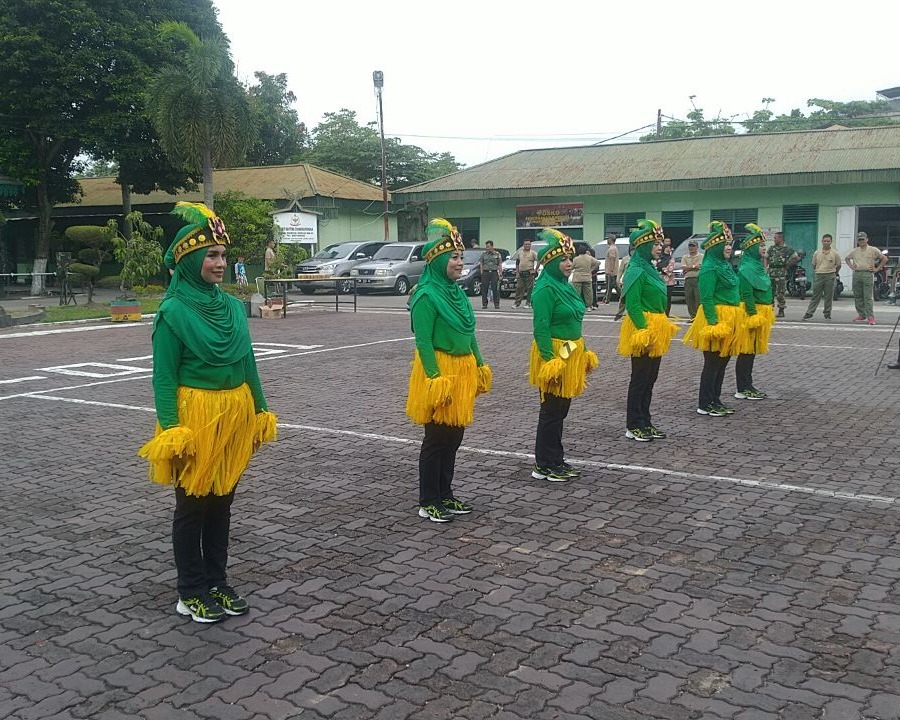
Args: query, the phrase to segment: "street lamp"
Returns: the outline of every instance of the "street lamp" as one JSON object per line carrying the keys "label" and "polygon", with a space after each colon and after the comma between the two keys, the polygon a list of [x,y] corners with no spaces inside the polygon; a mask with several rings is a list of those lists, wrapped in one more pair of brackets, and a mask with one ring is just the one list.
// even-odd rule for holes
{"label": "street lamp", "polygon": [[378,119],[381,147],[381,180],[383,200],[384,238],[385,242],[390,242],[388,191],[387,192],[386,169],[386,160],[384,136],[383,110],[382,101],[383,77],[382,71],[377,70],[373,72],[373,80],[375,91],[378,101]]}

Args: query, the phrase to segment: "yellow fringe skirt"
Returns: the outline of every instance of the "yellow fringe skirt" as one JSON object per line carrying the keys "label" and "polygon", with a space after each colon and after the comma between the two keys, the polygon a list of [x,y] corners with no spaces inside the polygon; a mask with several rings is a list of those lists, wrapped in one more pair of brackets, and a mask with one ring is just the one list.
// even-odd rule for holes
{"label": "yellow fringe skirt", "polygon": [[745,313],[746,332],[742,334],[738,352],[742,354],[754,354],[759,355],[768,353],[769,340],[772,328],[775,323],[775,317],[774,308],[770,305],[756,305],[756,314],[751,316],[746,315],[746,309],[743,302],[740,306]]}
{"label": "yellow fringe skirt", "polygon": [[165,430],[157,423],[155,437],[140,448],[138,455],[150,461],[149,476],[154,482],[181,487],[188,495],[202,497],[211,494],[222,496],[231,493],[248,465],[251,457],[260,444],[276,438],[276,416],[268,412],[256,413],[254,401],[248,385],[244,384],[237,388],[226,390],[209,390],[179,386],[177,393],[179,425]]}
{"label": "yellow fringe skirt", "polygon": [[743,311],[740,306],[722,305],[715,305],[718,321],[714,326],[708,323],[701,304],[695,317],[684,338],[683,343],[699,350],[716,352],[722,357],[728,357],[738,354],[738,349],[747,331]]}
{"label": "yellow fringe skirt", "polygon": [[476,359],[473,354],[461,355],[451,355],[436,349],[435,353],[440,373],[439,377],[432,379],[427,376],[417,350],[413,357],[406,407],[406,413],[415,424],[435,423],[459,427],[465,427],[471,424],[473,420],[475,398],[480,389],[479,376]]}
{"label": "yellow fringe skirt", "polygon": [[[544,394],[548,393],[564,398],[574,398],[581,394],[586,386],[586,374],[598,367],[598,359],[595,353],[586,349],[583,338],[571,341],[552,338],[554,358],[546,361],[542,358],[536,341],[533,341],[530,353],[529,383],[540,389],[542,400]],[[575,347],[566,361],[560,358],[560,349],[566,341],[574,343]]]}
{"label": "yellow fringe skirt", "polygon": [[626,314],[622,322],[618,347],[619,354],[626,357],[636,356],[660,357],[668,352],[671,341],[678,332],[678,326],[674,323],[663,313],[644,312],[644,317],[647,323],[647,327],[642,329],[636,327],[630,317]]}

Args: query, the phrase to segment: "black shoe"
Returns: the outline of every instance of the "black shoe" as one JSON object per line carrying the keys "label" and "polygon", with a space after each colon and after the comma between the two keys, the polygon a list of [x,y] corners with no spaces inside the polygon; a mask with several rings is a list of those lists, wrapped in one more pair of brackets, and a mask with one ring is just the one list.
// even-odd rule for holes
{"label": "black shoe", "polygon": [[[814,316],[811,314],[807,313],[803,316],[802,320],[807,320],[812,318]],[[826,318],[828,317],[827,315]]]}
{"label": "black shoe", "polygon": [[779,318],[783,318],[785,317],[785,313],[783,308],[782,308],[778,310],[777,317]]}
{"label": "black shoe", "polygon": [[560,470],[565,472],[569,477],[576,478],[581,476],[581,471],[564,461],[558,468]]}
{"label": "black shoe", "polygon": [[645,428],[645,432],[649,433],[653,439],[665,439],[668,435],[654,426],[651,425]]}
{"label": "black shoe", "polygon": [[535,465],[531,474],[532,478],[540,480],[547,480],[551,482],[564,482],[570,479],[571,476],[562,468],[543,467]]}
{"label": "black shoe", "polygon": [[220,585],[209,590],[209,594],[222,608],[227,615],[236,616],[243,615],[249,612],[249,605],[246,600],[237,593],[234,589],[227,585]]}
{"label": "black shoe", "polygon": [[826,320],[830,320],[832,319],[830,314],[827,314],[823,316]]}
{"label": "black shoe", "polygon": [[886,368],[893,369],[900,369],[900,360],[898,360],[898,362],[893,363],[889,363]]}
{"label": "black shoe", "polygon": [[475,508],[471,505],[454,498],[450,498],[448,499],[443,499],[442,504],[448,513],[455,515],[470,514]]}

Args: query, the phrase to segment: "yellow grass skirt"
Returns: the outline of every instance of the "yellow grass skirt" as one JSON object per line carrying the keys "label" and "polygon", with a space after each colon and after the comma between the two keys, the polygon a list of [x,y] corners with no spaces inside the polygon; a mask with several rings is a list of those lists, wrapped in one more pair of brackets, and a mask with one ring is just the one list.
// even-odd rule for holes
{"label": "yellow grass skirt", "polygon": [[674,323],[663,313],[653,313],[644,311],[644,317],[647,323],[647,327],[639,330],[634,324],[630,317],[626,314],[621,325],[618,349],[619,354],[626,357],[636,356],[660,357],[668,352],[671,341],[678,332],[678,326]]}
{"label": "yellow grass skirt", "polygon": [[738,348],[747,329],[744,320],[745,316],[740,306],[722,305],[715,305],[718,321],[715,325],[710,325],[705,317],[702,305],[698,308],[696,315],[683,340],[684,344],[700,350],[716,352],[722,357],[728,357],[738,354]]}
{"label": "yellow grass skirt", "polygon": [[275,439],[277,434],[275,414],[268,412],[256,413],[252,394],[247,384],[227,390],[209,390],[179,386],[177,393],[179,425],[165,430],[157,423],[155,437],[140,448],[138,455],[150,461],[149,476],[154,482],[181,487],[189,495],[201,497],[211,494],[225,496],[233,490],[259,445]]}
{"label": "yellow grass skirt", "polygon": [[435,353],[440,373],[439,377],[432,379],[427,377],[417,350],[413,357],[406,408],[407,415],[417,424],[435,423],[464,428],[472,423],[475,397],[478,393],[489,391],[490,377],[485,384],[485,373],[491,374],[486,365],[479,369],[474,354],[452,355],[436,349]]}
{"label": "yellow grass skirt", "polygon": [[[565,398],[574,398],[581,394],[586,386],[586,375],[598,366],[598,359],[595,353],[586,349],[583,338],[569,341],[552,338],[554,358],[546,362],[541,356],[537,343],[533,341],[530,354],[529,379],[530,384],[540,389],[542,400],[544,394],[548,393]],[[568,359],[563,361],[560,357],[560,349],[565,342],[574,342],[575,348]]]}
{"label": "yellow grass skirt", "polygon": [[[742,354],[755,354],[759,355],[768,353],[769,340],[772,328],[775,323],[775,317],[774,308],[770,305],[756,304],[756,315],[749,316],[745,314],[746,332],[742,334],[738,352]],[[742,302],[741,308],[745,313],[745,306]]]}

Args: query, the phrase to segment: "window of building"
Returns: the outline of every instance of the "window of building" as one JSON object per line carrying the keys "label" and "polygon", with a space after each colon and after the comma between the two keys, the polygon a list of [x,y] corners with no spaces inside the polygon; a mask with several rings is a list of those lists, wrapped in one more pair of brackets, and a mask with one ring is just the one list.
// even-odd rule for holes
{"label": "window of building", "polygon": [[678,244],[689,237],[693,232],[693,210],[686,210],[684,211],[663,211],[662,216],[662,223],[666,236],[671,238],[673,247],[677,247]]}
{"label": "window of building", "polygon": [[731,229],[735,239],[740,240],[744,238],[747,233],[744,227],[747,223],[757,223],[758,217],[758,208],[745,208],[743,209],[713,209],[710,213],[710,221],[717,220],[727,223]]}
{"label": "window of building", "polygon": [[635,213],[606,213],[604,216],[604,236],[613,233],[618,237],[628,236],[637,225],[638,221],[646,217],[646,212],[637,212]]}

